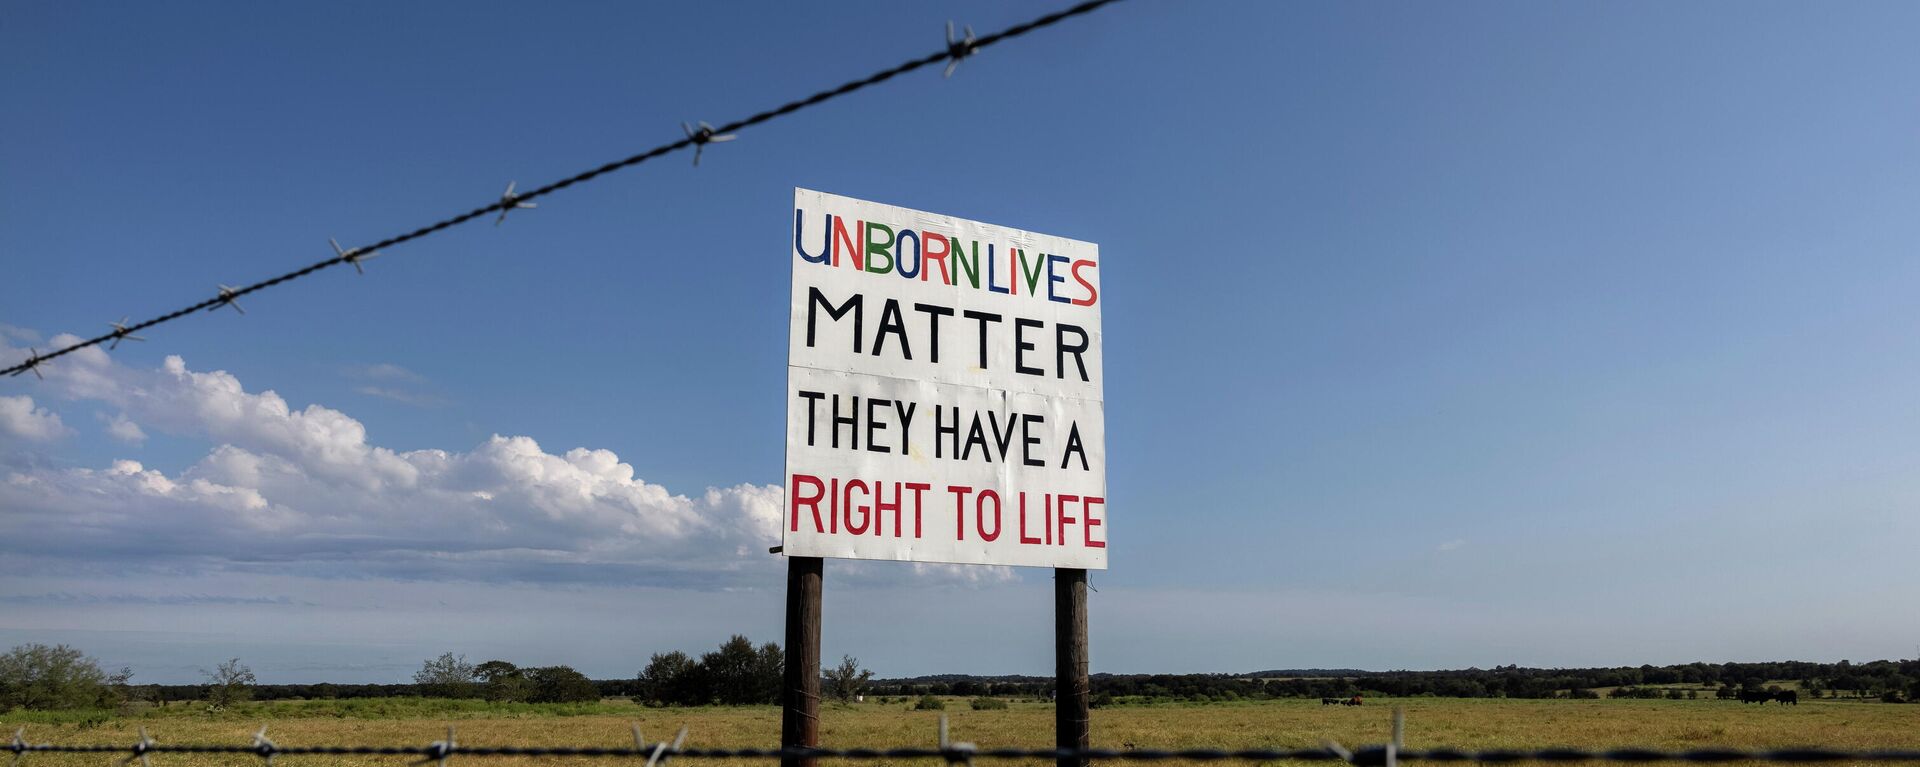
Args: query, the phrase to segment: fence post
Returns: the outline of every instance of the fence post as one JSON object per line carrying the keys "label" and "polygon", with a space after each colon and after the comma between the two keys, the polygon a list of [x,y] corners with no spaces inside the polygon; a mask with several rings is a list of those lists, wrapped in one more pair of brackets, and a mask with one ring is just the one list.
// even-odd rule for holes
{"label": "fence post", "polygon": [[[782,698],[783,708],[781,746],[786,748],[819,746],[819,720],[821,617],[823,558],[789,556],[786,600],[784,673]],[[815,759],[782,758],[782,767],[814,767]]]}
{"label": "fence post", "polygon": [[[1090,747],[1090,702],[1087,603],[1087,573],[1085,569],[1057,568],[1055,578],[1056,628],[1056,719],[1057,749],[1086,749]],[[1088,761],[1082,758],[1059,758],[1056,767],[1087,767]]]}

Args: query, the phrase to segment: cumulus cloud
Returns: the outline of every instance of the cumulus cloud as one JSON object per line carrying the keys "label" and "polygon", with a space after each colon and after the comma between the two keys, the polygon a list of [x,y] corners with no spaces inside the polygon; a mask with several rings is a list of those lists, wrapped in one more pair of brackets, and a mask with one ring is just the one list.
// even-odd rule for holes
{"label": "cumulus cloud", "polygon": [[46,441],[56,439],[69,433],[59,415],[36,406],[30,396],[0,396],[0,435],[31,441]]}
{"label": "cumulus cloud", "polygon": [[[205,438],[218,445],[189,467],[171,474],[125,459],[104,468],[19,467],[0,470],[0,552],[11,554],[11,566],[112,562],[130,566],[197,566],[419,578],[641,582],[724,586],[747,571],[773,568],[764,546],[779,540],[780,488],[745,484],[684,495],[646,481],[610,450],[578,448],[550,454],[531,437],[497,435],[466,451],[424,450],[401,452],[368,443],[366,426],[343,412],[315,404],[296,409],[273,391],[250,392],[229,372],[192,370],[182,358],[170,355],[156,370],[122,366],[97,347],[74,352],[46,370],[44,387],[62,398],[102,402],[120,409],[108,429],[119,436],[145,435],[139,424],[165,432]],[[7,428],[61,429],[58,419],[22,397],[0,399]]]}
{"label": "cumulus cloud", "polygon": [[143,444],[148,437],[138,424],[129,419],[124,412],[111,416],[99,413],[99,417],[106,425],[105,432],[115,439],[128,444],[137,445]]}

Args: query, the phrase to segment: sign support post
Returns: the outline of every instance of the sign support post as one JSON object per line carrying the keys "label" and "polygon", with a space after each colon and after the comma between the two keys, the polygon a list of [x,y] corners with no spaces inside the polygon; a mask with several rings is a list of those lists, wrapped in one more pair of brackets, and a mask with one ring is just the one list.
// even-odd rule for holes
{"label": "sign support post", "polygon": [[[1087,573],[1085,569],[1059,568],[1055,570],[1056,732],[1058,749],[1086,749],[1090,747],[1090,696],[1087,603]],[[1056,767],[1087,767],[1088,760],[1081,758],[1059,758]]]}
{"label": "sign support post", "polygon": [[[783,707],[781,744],[783,748],[818,747],[819,728],[821,619],[823,558],[792,556],[788,558],[785,629],[785,651],[782,699]],[[783,758],[781,767],[814,767],[815,759]]]}

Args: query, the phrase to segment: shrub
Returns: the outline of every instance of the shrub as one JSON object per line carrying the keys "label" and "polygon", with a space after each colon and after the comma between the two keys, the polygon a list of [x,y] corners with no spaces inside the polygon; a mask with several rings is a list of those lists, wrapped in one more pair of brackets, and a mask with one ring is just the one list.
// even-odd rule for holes
{"label": "shrub", "polygon": [[991,697],[975,697],[970,702],[970,707],[974,710],[1004,710],[1009,708],[1008,703],[1002,699]]}
{"label": "shrub", "polygon": [[914,710],[934,710],[932,711],[944,710],[945,704],[941,699],[929,694],[921,696],[914,706]]}

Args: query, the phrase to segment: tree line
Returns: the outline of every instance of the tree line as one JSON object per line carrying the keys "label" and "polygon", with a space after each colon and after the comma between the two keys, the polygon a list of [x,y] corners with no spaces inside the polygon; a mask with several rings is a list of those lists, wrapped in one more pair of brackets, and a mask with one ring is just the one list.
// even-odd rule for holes
{"label": "tree line", "polygon": [[[142,703],[203,701],[216,708],[252,700],[400,697],[470,698],[499,702],[566,703],[624,697],[649,706],[777,704],[783,683],[784,655],[776,643],[757,644],[739,634],[697,657],[678,651],[654,654],[634,678],[595,680],[568,666],[521,667],[499,659],[474,664],[451,652],[425,662],[410,684],[261,684],[237,657],[202,671],[202,685],[136,685],[131,668],[109,673],[79,650],[63,645],[23,644],[0,656],[0,709],[113,708]],[[1353,695],[1517,698],[1598,697],[1602,688],[1612,697],[1686,697],[1687,692],[1664,685],[1697,685],[1721,700],[1780,681],[1792,681],[1808,697],[1862,697],[1892,702],[1920,700],[1920,660],[1878,661],[1856,664],[1844,660],[1837,663],[1781,662],[1552,669],[1509,666],[1432,671],[1278,670],[1239,674],[1093,674],[1091,680],[1094,703],[1164,700],[1201,701],[1253,699],[1349,697]],[[823,695],[848,702],[864,695],[1048,698],[1054,686],[1051,677],[942,675],[878,681],[850,655],[822,673]]]}

